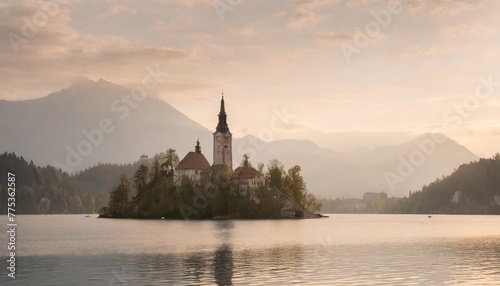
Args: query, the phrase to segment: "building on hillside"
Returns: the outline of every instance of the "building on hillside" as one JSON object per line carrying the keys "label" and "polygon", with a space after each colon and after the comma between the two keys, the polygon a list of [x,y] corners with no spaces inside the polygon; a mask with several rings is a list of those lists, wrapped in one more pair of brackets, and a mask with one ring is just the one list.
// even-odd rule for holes
{"label": "building on hillside", "polygon": [[387,193],[383,192],[378,193],[372,192],[368,192],[363,195],[363,201],[367,202],[371,202],[376,200],[387,199]]}
{"label": "building on hillside", "polygon": [[366,209],[368,205],[367,204],[365,201],[358,201],[354,203],[354,211],[360,211]]}
{"label": "building on hillside", "polygon": [[186,176],[194,182],[198,182],[202,176],[202,172],[210,168],[210,164],[205,157],[201,152],[201,147],[198,139],[194,152],[189,152],[179,163],[176,167],[176,181],[180,184],[183,176]]}
{"label": "building on hillside", "polygon": [[42,197],[39,202],[38,211],[38,212],[43,214],[44,213],[49,213],[50,211],[50,200],[48,198],[44,197]]}
{"label": "building on hillside", "polygon": [[140,156],[139,162],[148,161],[149,161],[149,159],[148,155],[144,154]]}
{"label": "building on hillside", "polygon": [[265,185],[265,179],[264,175],[252,167],[238,167],[234,172],[232,178],[234,182],[238,185],[238,190],[246,190],[255,189]]}
{"label": "building on hillside", "polygon": [[254,201],[258,203],[259,201],[256,192],[260,187],[265,186],[265,179],[264,175],[252,167],[238,167],[234,172],[232,176],[232,180],[237,186],[238,191],[242,195],[248,196]]}
{"label": "building on hillside", "polygon": [[456,204],[460,204],[462,201],[463,197],[463,193],[459,191],[456,191],[454,195],[453,195],[451,199],[451,203]]}
{"label": "building on hillside", "polygon": [[140,156],[138,161],[136,162],[142,165],[144,165],[148,167],[151,167],[153,160],[153,159],[148,157],[148,155],[144,154]]}

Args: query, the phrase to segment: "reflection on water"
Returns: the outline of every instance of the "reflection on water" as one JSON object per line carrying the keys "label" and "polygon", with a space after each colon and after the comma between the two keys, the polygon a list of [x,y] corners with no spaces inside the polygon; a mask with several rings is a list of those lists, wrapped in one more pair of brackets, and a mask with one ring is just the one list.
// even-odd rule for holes
{"label": "reflection on water", "polygon": [[215,282],[219,285],[232,285],[233,267],[232,247],[230,243],[231,239],[231,230],[234,226],[234,221],[224,220],[222,221],[217,221],[215,225],[216,234],[221,243],[215,252],[213,265]]}
{"label": "reflection on water", "polygon": [[219,285],[232,285],[233,267],[233,262],[232,251],[231,246],[227,245],[228,244],[223,244],[216,250],[214,258],[214,266],[213,264],[215,282]]}
{"label": "reflection on water", "polygon": [[[20,232],[19,243],[18,273],[15,280],[0,275],[0,285],[249,285],[497,285],[500,280],[500,237],[498,219],[481,217],[469,218],[451,217],[433,221],[413,217],[389,216],[346,216],[333,220],[299,221],[233,221],[173,222],[124,220],[108,220],[78,221],[76,217],[56,218],[60,231],[55,236],[50,223],[43,227],[43,220],[33,217],[24,219],[24,232]],[[451,232],[457,224],[470,229],[463,232]],[[123,232],[127,228],[141,232]],[[52,241],[43,240],[47,236],[52,236]],[[102,233],[93,233],[92,229],[99,229]]]}
{"label": "reflection on water", "polygon": [[[350,247],[332,247],[329,251],[317,252],[314,246],[293,246],[235,252],[227,244],[223,244],[213,252],[202,252],[179,255],[166,254],[152,255],[77,256],[61,257],[26,257],[21,260],[21,272],[12,285],[249,285],[425,285],[497,285],[500,278],[500,244],[497,238],[477,241],[445,241],[441,244],[427,245],[380,245],[375,248],[369,245]],[[2,286],[8,280],[1,277]],[[457,247],[462,249],[453,252]]]}

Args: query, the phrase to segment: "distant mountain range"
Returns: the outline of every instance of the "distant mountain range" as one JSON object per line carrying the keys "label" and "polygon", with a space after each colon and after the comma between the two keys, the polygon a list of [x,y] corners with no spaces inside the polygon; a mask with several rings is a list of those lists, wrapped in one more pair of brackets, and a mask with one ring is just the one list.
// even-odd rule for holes
{"label": "distant mountain range", "polygon": [[96,82],[85,80],[60,91],[52,93],[45,97],[31,100],[14,102],[0,101],[0,131],[2,135],[0,143],[1,149],[23,155],[38,164],[53,164],[67,171],[77,171],[101,162],[128,163],[138,160],[140,155],[145,154],[151,155],[164,151],[171,147],[177,149],[180,155],[192,150],[198,137],[207,147],[211,133],[201,125],[193,121],[164,101],[148,98],[138,101],[130,97],[131,90],[102,80]]}
{"label": "distant mountain range", "polygon": [[[310,190],[321,197],[360,197],[366,192],[387,192],[389,196],[407,196],[410,190],[417,190],[439,177],[450,174],[460,165],[479,158],[463,146],[451,139],[439,134],[425,134],[411,141],[398,145],[381,147],[373,149],[362,149],[351,152],[337,152],[320,147],[311,141],[303,140],[281,140],[262,144],[266,147],[257,152],[254,161],[267,162],[267,158],[277,158],[288,167],[297,164],[301,166],[303,175]],[[242,139],[245,142],[252,142],[257,139],[248,136]],[[440,143],[435,137],[445,141]],[[240,139],[235,144],[242,144]]]}
{"label": "distant mountain range", "polygon": [[[145,98],[140,101],[128,96],[131,90],[102,80],[96,81],[84,80],[62,90],[37,99],[12,102],[0,100],[0,151],[14,152],[39,165],[50,164],[69,172],[75,172],[100,163],[133,163],[143,154],[153,155],[169,148],[175,148],[180,158],[194,149],[195,142],[199,137],[205,157],[212,162],[212,132],[186,116],[164,101],[152,98]],[[460,165],[479,158],[463,146],[448,138],[437,144],[433,134],[426,134],[416,139],[399,145],[345,152],[338,152],[320,147],[310,140],[283,140],[266,142],[251,136],[233,139],[233,163],[238,166],[244,153],[249,153],[253,163],[263,162],[267,164],[269,160],[278,159],[288,168],[299,164],[309,189],[318,196],[327,198],[342,197],[359,197],[365,192],[387,191],[390,196],[406,196],[409,190],[416,190],[442,176],[449,174]],[[215,117],[219,109],[217,105],[206,108],[213,108]]]}

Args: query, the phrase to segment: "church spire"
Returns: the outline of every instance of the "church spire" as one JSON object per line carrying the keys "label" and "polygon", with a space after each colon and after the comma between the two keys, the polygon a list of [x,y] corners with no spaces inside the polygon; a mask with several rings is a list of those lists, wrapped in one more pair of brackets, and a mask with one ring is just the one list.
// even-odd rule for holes
{"label": "church spire", "polygon": [[222,94],[221,105],[219,116],[221,114],[225,114],[223,115],[227,114],[225,112],[224,99],[224,95],[222,90]]}
{"label": "church spire", "polygon": [[220,111],[218,115],[218,124],[216,130],[213,134],[214,141],[213,148],[213,157],[214,155],[213,165],[224,165],[228,167],[232,170],[232,135],[229,130],[227,122],[227,115],[225,111],[223,92],[220,105]]}
{"label": "church spire", "polygon": [[222,94],[221,104],[220,107],[220,111],[218,115],[219,120],[218,124],[216,128],[216,132],[219,132],[224,133],[229,132],[229,128],[227,122],[227,115],[225,111],[224,101],[223,92]]}

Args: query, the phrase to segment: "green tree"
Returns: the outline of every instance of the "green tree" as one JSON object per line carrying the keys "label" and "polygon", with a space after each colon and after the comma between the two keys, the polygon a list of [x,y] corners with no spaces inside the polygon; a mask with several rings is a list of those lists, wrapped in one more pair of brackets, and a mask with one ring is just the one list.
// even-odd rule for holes
{"label": "green tree", "polygon": [[146,187],[148,183],[148,176],[149,170],[147,166],[143,164],[141,164],[141,165],[134,175],[133,179],[133,183],[136,190],[135,202],[136,201],[140,201],[141,197],[144,193],[146,189]]}
{"label": "green tree", "polygon": [[491,158],[494,160],[500,160],[500,153],[496,152],[498,153],[494,153],[496,154]]}
{"label": "green tree", "polygon": [[68,211],[71,213],[81,213],[82,207],[82,203],[81,199],[78,195],[74,194],[76,195],[71,196],[69,200]]}
{"label": "green tree", "polygon": [[264,167],[265,167],[263,163],[261,161],[259,164],[258,162],[258,166],[257,168],[258,172],[262,173],[263,175]]}
{"label": "green tree", "polygon": [[91,192],[89,200],[89,206],[88,208],[90,213],[95,213],[96,209],[95,198],[93,194]]}
{"label": "green tree", "polygon": [[269,183],[269,187],[273,188],[274,187],[281,191],[283,190],[285,178],[285,171],[284,167],[281,162],[275,159],[276,160],[271,160],[268,166],[268,170],[266,174],[266,178]]}
{"label": "green tree", "polygon": [[243,157],[241,165],[243,167],[252,167],[252,165],[250,161],[249,160],[249,156],[248,154],[244,154]]}
{"label": "green tree", "polygon": [[166,153],[165,158],[164,156],[164,161],[161,165],[161,166],[165,171],[167,176],[171,181],[174,179],[175,169],[179,161],[179,158],[177,154],[175,149],[169,148]]}
{"label": "green tree", "polygon": [[153,162],[152,169],[151,167],[150,174],[150,179],[151,181],[155,181],[159,179],[161,170],[161,166],[160,161],[158,158],[155,158]]}
{"label": "green tree", "polygon": [[305,205],[305,199],[304,201],[306,186],[304,180],[301,174],[301,166],[296,165],[289,169],[287,174],[285,178],[285,184],[284,189],[285,193],[295,200],[299,204],[304,207]]}
{"label": "green tree", "polygon": [[312,212],[320,211],[322,207],[322,202],[315,197],[314,194],[311,193],[306,190],[305,190],[303,194],[304,194],[303,198],[304,196],[302,207]]}
{"label": "green tree", "polygon": [[126,175],[122,174],[120,177],[120,182],[118,186],[110,192],[109,208],[109,212],[112,217],[125,217],[129,215],[130,205],[131,207],[130,200],[130,194],[132,190],[131,185]]}

